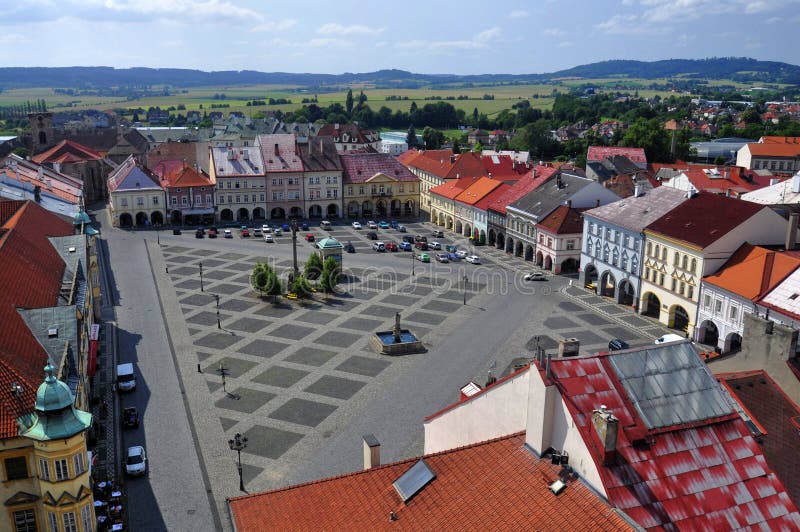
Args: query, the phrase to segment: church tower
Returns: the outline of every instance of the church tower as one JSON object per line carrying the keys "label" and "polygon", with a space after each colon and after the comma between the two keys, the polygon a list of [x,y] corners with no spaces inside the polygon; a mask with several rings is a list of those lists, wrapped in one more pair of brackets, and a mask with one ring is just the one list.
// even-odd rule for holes
{"label": "church tower", "polygon": [[55,144],[53,124],[53,114],[48,112],[42,112],[40,113],[32,113],[28,115],[32,137],[32,153],[39,153],[49,148]]}

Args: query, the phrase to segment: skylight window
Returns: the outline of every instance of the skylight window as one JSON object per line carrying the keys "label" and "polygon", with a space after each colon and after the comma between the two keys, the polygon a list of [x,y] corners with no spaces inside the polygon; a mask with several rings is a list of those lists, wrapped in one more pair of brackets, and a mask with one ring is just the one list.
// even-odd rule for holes
{"label": "skylight window", "polygon": [[800,294],[796,293],[794,293],[787,299],[791,300],[795,300]]}
{"label": "skylight window", "polygon": [[393,486],[405,503],[409,500],[426,486],[431,481],[437,476],[428,466],[423,459],[421,459],[394,482]]}

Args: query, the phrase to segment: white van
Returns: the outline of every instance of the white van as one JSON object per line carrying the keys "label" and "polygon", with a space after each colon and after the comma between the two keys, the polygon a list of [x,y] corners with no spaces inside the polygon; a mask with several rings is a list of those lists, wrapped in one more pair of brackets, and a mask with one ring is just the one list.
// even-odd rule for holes
{"label": "white van", "polygon": [[332,224],[331,226],[331,222],[327,220],[323,220],[320,224],[321,228],[325,230],[331,230]]}
{"label": "white van", "polygon": [[686,337],[675,334],[666,334],[655,340],[655,344],[657,345],[665,343],[680,341],[685,340]]}
{"label": "white van", "polygon": [[134,367],[132,363],[126,363],[117,365],[117,386],[120,391],[131,391],[135,389],[136,385]]}

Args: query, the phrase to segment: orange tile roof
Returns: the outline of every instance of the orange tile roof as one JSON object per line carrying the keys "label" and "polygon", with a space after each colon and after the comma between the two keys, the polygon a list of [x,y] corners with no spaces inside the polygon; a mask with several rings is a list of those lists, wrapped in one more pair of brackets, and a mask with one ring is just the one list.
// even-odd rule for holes
{"label": "orange tile roof", "polygon": [[582,212],[587,209],[578,209],[572,208],[566,205],[560,205],[537,224],[537,230],[544,230],[551,234],[571,234],[582,233],[583,227],[583,219]]}
{"label": "orange tile roof", "polygon": [[461,178],[448,181],[441,185],[432,188],[428,191],[432,195],[437,195],[449,199],[454,199],[466,189],[479,179],[478,177],[461,177]]}
{"label": "orange tile roof", "polygon": [[783,280],[800,266],[800,259],[795,254],[770,250],[766,248],[745,243],[739,248],[717,272],[704,278],[705,282],[742,296],[754,301],[768,293]]}
{"label": "orange tile roof", "polygon": [[420,153],[414,158],[403,163],[410,167],[414,167],[444,179],[455,179],[461,177],[477,177],[487,175],[480,154],[471,152],[466,152],[454,155],[448,150],[429,150]]}
{"label": "orange tile roof", "polygon": [[483,198],[494,190],[504,182],[493,178],[483,177],[479,178],[454,198],[455,200],[468,205],[474,205]]}
{"label": "orange tile roof", "polygon": [[185,187],[212,186],[209,178],[191,166],[181,164],[181,166],[167,173],[163,177],[166,181],[168,187]]}
{"label": "orange tile roof", "polygon": [[488,155],[481,157],[487,175],[491,175],[492,179],[516,181],[531,170],[529,165],[516,162],[510,155]]}
{"label": "orange tile roof", "polygon": [[67,162],[72,163],[77,162],[98,160],[103,158],[100,153],[90,148],[73,141],[68,140],[64,140],[46,151],[31,157],[32,161],[39,164],[46,163],[60,162],[62,163]]}
{"label": "orange tile roof", "polygon": [[513,185],[506,187],[500,187],[498,190],[504,191],[500,194],[492,193],[484,200],[478,203],[477,207],[483,210],[491,210],[499,213],[505,215],[507,206],[523,197],[549,180],[557,172],[554,167],[537,165],[530,171]]}
{"label": "orange tile roof", "polygon": [[764,144],[800,144],[800,137],[774,136],[764,136],[759,140]]}
{"label": "orange tile roof", "polygon": [[[0,232],[0,295],[0,322],[2,326],[0,337],[0,385],[5,390],[11,389],[4,380],[13,379],[31,392],[30,397],[23,395],[24,405],[17,405],[18,399],[7,393],[0,393],[0,439],[17,436],[16,418],[21,410],[32,411],[35,392],[43,377],[43,368],[49,356],[31,332],[16,308],[39,308],[57,305],[65,263],[47,237],[64,236],[74,234],[72,225],[33,202],[28,201],[20,206],[18,202],[10,202],[19,208],[5,221]],[[0,212],[7,213],[12,209],[2,206]]]}
{"label": "orange tile roof", "polygon": [[751,155],[756,156],[779,157],[797,157],[800,153],[800,142],[796,144],[792,143],[751,143],[746,145]]}
{"label": "orange tile roof", "polygon": [[[600,497],[579,481],[569,481],[565,490],[558,497],[548,490],[548,485],[558,477],[560,467],[538,458],[524,446],[524,434],[515,434],[502,438],[423,457],[436,477],[404,504],[392,484],[416,462],[416,458],[346,475],[263,493],[231,498],[229,504],[235,528],[242,532],[268,529],[281,530],[556,530],[631,530],[630,526]],[[390,512],[394,513],[396,520],[390,522]]]}
{"label": "orange tile roof", "polygon": [[770,176],[762,176],[750,170],[739,167],[721,167],[699,168],[694,166],[682,171],[697,190],[703,190],[718,194],[727,193],[728,189],[737,194],[749,192],[769,185]]}

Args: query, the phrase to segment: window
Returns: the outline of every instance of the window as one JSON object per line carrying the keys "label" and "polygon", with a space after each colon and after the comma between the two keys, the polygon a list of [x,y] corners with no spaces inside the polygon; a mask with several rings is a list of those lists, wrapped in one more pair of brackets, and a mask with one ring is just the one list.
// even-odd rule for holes
{"label": "window", "polygon": [[680,259],[680,255],[679,253],[675,253],[674,256],[674,260],[673,264],[677,267],[679,265]]}
{"label": "window", "polygon": [[574,250],[575,248],[575,240],[573,239],[571,239],[566,241],[566,250]]}
{"label": "window", "polygon": [[722,305],[722,301],[720,300],[715,300],[714,312],[715,314],[719,314],[721,311]]}
{"label": "window", "polygon": [[682,269],[686,270],[688,265],[688,257],[687,255],[683,255],[682,260]]}
{"label": "window", "polygon": [[663,287],[664,285],[664,280],[665,278],[663,273],[660,273],[659,276],[659,285]]}
{"label": "window", "polygon": [[83,532],[92,532],[93,530],[92,514],[91,509],[89,505],[84,505],[81,509],[81,515],[83,527]]}
{"label": "window", "polygon": [[229,190],[232,186],[232,183],[229,179],[228,181],[226,181],[227,187]]}
{"label": "window", "polygon": [[710,309],[711,305],[711,298],[709,294],[705,294],[703,300],[703,305],[704,309]]}
{"label": "window", "polygon": [[128,206],[128,202],[127,198],[121,198],[120,200],[120,204],[122,207],[126,207]]}
{"label": "window", "polygon": [[338,189],[334,189],[333,192],[333,198],[338,198]]}
{"label": "window", "polygon": [[77,527],[76,520],[74,512],[68,512],[63,515],[63,524],[65,532],[77,532]]}
{"label": "window", "polygon": [[236,180],[235,183],[234,188],[240,188],[240,184],[239,180]]}
{"label": "window", "polygon": [[49,481],[50,479],[49,465],[47,459],[39,459],[40,478]]}
{"label": "window", "polygon": [[691,272],[696,274],[697,260],[696,258],[692,258],[691,263]]}
{"label": "window", "polygon": [[399,191],[399,193],[404,193],[404,185],[405,184],[401,183],[398,185]]}
{"label": "window", "polygon": [[364,195],[365,193],[365,188],[364,186],[360,186],[359,189],[359,193],[360,195]]}
{"label": "window", "polygon": [[263,202],[265,201],[265,195],[262,191],[262,193],[260,193],[260,201]]}
{"label": "window", "polygon": [[202,196],[200,195],[196,195],[195,202],[196,205],[201,206],[202,204]]}
{"label": "window", "polygon": [[176,206],[177,204],[177,199],[174,195],[172,198],[171,196],[171,202],[172,206]]}
{"label": "window", "polygon": [[732,306],[729,309],[729,315],[728,317],[730,321],[734,321],[737,319],[738,313],[738,307]]}
{"label": "window", "polygon": [[67,461],[66,459],[60,459],[54,461],[56,477],[56,480],[60,481],[65,480],[69,478],[69,473]]}
{"label": "window", "polygon": [[686,283],[682,282],[680,284],[680,294],[683,295],[684,295],[685,291],[685,284]]}
{"label": "window", "polygon": [[659,245],[655,245],[654,252],[654,257],[657,259],[659,257],[660,253],[660,247]]}
{"label": "window", "polygon": [[159,204],[159,197],[157,196],[153,196],[152,200],[152,204],[155,206],[158,206]]}
{"label": "window", "polygon": [[[212,195],[208,194],[207,193],[205,197],[206,199],[206,203],[209,207],[212,203]],[[262,195],[263,197],[263,194]]]}
{"label": "window", "polygon": [[227,197],[227,203],[233,203],[233,196],[229,194]]}
{"label": "window", "polygon": [[25,456],[5,459],[4,463],[6,475],[6,480],[24,479],[28,477],[27,464]]}
{"label": "window", "polygon": [[59,532],[57,515],[56,514],[52,512],[48,512],[49,531],[52,532]]}
{"label": "window", "polygon": [[137,206],[144,206],[144,198],[142,197],[138,197],[136,198],[137,202]]}
{"label": "window", "polygon": [[612,254],[612,263],[615,267],[616,266],[618,265],[619,257],[619,253],[617,248],[615,247]]}
{"label": "window", "polygon": [[661,259],[662,261],[666,261],[667,253],[667,248],[663,246],[661,254]]}
{"label": "window", "polygon": [[219,204],[223,204],[225,203],[224,199],[224,195],[220,195],[218,198],[218,202]]}
{"label": "window", "polygon": [[671,284],[671,289],[674,293],[676,291],[677,285],[677,279],[673,278],[672,277]]}
{"label": "window", "polygon": [[235,199],[236,203],[240,203],[241,202],[241,198],[239,194],[238,193],[235,197]]}
{"label": "window", "polygon": [[689,285],[687,289],[687,297],[690,299],[694,298],[693,297],[693,291],[694,287],[690,285]]}
{"label": "window", "polygon": [[351,186],[349,187],[348,188],[348,195],[352,196],[353,194],[353,187]]}
{"label": "window", "polygon": [[277,180],[276,178],[272,178],[272,185],[277,185]]}
{"label": "window", "polygon": [[26,510],[14,511],[14,523],[16,532],[37,532],[38,528],[36,524],[35,515],[35,511],[32,509],[24,509]]}
{"label": "window", "polygon": [[186,196],[182,196],[181,200],[182,206],[186,207],[188,204],[188,200]]}
{"label": "window", "polygon": [[79,453],[73,456],[73,462],[75,474],[77,476],[81,474],[86,471],[85,465],[85,461],[83,453]]}

